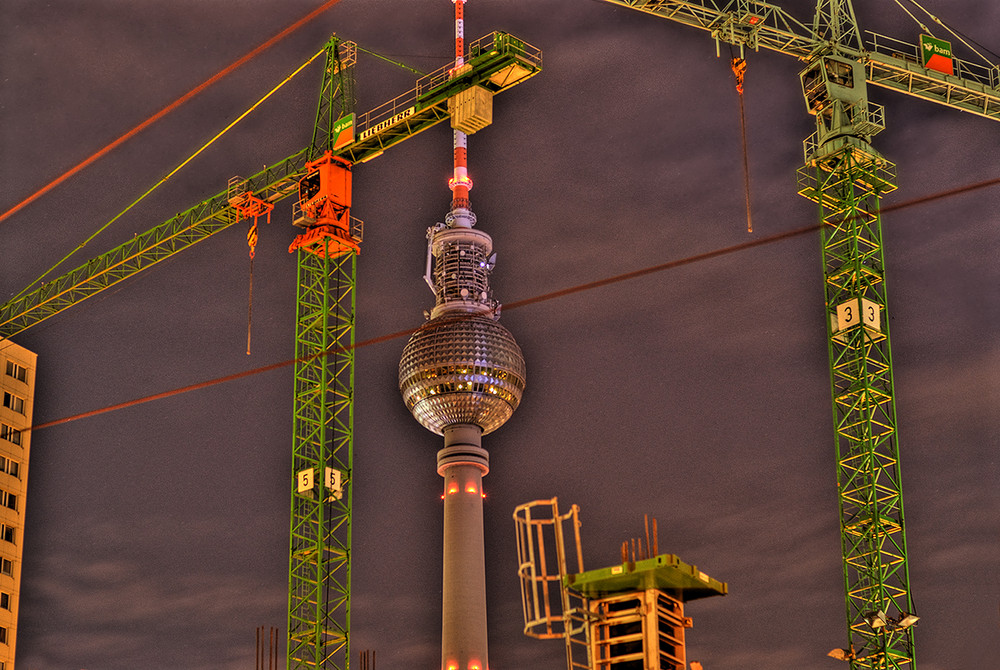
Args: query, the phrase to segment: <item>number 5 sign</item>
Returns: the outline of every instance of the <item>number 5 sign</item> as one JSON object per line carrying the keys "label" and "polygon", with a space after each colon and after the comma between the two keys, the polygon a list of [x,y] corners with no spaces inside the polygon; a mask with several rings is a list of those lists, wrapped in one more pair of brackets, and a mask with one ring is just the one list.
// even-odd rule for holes
{"label": "number 5 sign", "polygon": [[301,494],[310,491],[314,488],[314,482],[315,468],[309,468],[298,472],[297,475],[297,492]]}
{"label": "number 5 sign", "polygon": [[326,466],[325,471],[325,486],[331,493],[331,499],[336,500],[342,499],[343,495],[343,474],[340,470]]}

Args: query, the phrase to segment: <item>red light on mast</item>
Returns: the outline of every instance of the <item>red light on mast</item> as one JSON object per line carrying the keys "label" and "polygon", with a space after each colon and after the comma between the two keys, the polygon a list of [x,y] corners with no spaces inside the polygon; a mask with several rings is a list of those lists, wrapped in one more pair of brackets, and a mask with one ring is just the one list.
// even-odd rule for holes
{"label": "red light on mast", "polygon": [[451,178],[448,181],[449,188],[453,191],[458,187],[462,187],[466,189],[466,191],[471,190],[473,183],[470,177],[466,174]]}

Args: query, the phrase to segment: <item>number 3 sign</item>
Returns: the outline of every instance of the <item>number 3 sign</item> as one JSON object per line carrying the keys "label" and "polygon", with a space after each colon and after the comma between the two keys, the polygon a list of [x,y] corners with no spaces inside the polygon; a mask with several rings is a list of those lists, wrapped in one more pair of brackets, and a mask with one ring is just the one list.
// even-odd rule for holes
{"label": "number 3 sign", "polygon": [[865,327],[880,332],[880,305],[864,298],[855,298],[837,306],[837,332],[846,330],[863,322]]}

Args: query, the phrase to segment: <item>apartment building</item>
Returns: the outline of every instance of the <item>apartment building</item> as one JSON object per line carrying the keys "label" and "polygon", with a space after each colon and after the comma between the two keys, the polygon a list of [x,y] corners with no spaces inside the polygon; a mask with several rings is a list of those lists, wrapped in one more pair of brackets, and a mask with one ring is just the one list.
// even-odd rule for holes
{"label": "apartment building", "polygon": [[7,340],[0,340],[0,391],[2,398],[0,409],[0,670],[14,670],[25,518],[27,477],[30,443],[36,361],[37,355]]}

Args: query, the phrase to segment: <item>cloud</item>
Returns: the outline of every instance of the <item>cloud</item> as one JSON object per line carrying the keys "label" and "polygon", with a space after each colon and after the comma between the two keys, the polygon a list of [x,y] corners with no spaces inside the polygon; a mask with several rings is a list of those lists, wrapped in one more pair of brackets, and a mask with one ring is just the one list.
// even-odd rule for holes
{"label": "cloud", "polygon": [[[228,566],[195,561],[189,548],[196,542],[204,542],[206,526],[188,533],[174,532],[171,542],[164,542],[153,557],[129,549],[129,538],[135,531],[127,524],[108,521],[92,524],[82,523],[77,537],[66,538],[60,546],[47,551],[32,564],[31,590],[23,594],[18,663],[39,670],[73,667],[125,668],[148,667],[145,654],[150,646],[160,646],[162,640],[173,640],[160,655],[160,668],[233,668],[244,668],[253,654],[253,631],[258,625],[274,623],[287,597],[284,585],[279,580],[261,579],[245,571],[228,571]],[[85,553],[78,551],[81,542],[92,549]],[[215,537],[224,540],[225,533],[215,532]],[[92,551],[102,545],[106,551]]]}

